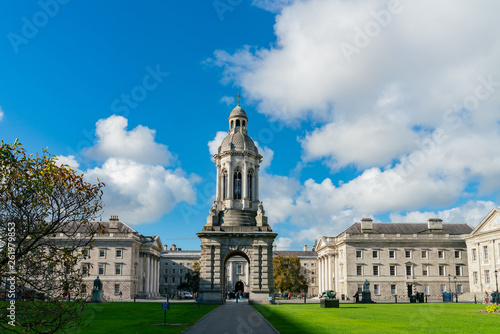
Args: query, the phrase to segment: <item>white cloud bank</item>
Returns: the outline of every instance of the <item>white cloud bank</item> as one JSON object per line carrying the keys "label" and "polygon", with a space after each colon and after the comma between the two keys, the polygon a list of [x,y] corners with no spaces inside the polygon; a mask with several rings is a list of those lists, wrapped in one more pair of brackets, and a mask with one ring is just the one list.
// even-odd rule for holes
{"label": "white cloud bank", "polygon": [[[462,209],[486,213],[495,204],[473,200],[498,190],[500,186],[500,69],[500,41],[497,37],[500,26],[496,13],[500,12],[500,3],[492,0],[477,2],[449,0],[435,1],[374,1],[307,0],[292,2],[278,2],[286,7],[277,10],[275,29],[276,43],[270,48],[244,47],[232,54],[222,50],[216,51],[212,63],[223,68],[223,82],[233,82],[243,88],[245,96],[258,103],[258,111],[293,126],[310,119],[320,125],[300,139],[304,162],[322,160],[335,172],[347,166],[355,166],[362,174],[337,186],[329,178],[319,181],[310,179],[303,184],[292,178],[268,175],[261,187],[269,215],[278,221],[288,219],[298,226],[313,225],[309,230],[323,233],[339,231],[332,223],[345,226],[366,215],[414,210],[408,217],[417,217],[418,209],[448,207],[463,198],[470,198],[472,203]],[[466,214],[453,215],[453,208],[446,217],[468,219]],[[472,183],[478,185],[472,192],[466,189]],[[427,213],[446,215],[445,211]]]}
{"label": "white cloud bank", "polygon": [[1,107],[0,105],[0,121],[2,121],[4,116],[4,112]]}
{"label": "white cloud bank", "polygon": [[[84,171],[86,179],[91,182],[98,179],[106,184],[103,196],[104,210],[103,215],[106,219],[111,215],[119,215],[121,220],[136,225],[146,223],[155,222],[181,202],[194,203],[196,195],[194,185],[200,179],[195,175],[188,176],[181,168],[167,168],[176,162],[175,156],[170,152],[166,146],[155,141],[155,131],[140,125],[131,130],[127,130],[127,119],[121,116],[113,115],[106,119],[99,120],[96,124],[96,140],[93,146],[83,152],[87,157],[102,162],[100,166]],[[75,169],[80,166],[74,156],[58,156],[58,161]]]}

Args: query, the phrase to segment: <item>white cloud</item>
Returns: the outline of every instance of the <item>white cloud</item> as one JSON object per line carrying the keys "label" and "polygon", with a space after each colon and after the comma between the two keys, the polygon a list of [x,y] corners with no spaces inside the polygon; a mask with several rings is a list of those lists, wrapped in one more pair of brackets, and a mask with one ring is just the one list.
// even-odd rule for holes
{"label": "white cloud", "polygon": [[223,140],[227,137],[228,133],[224,131],[218,131],[216,134],[216,135],[213,140],[209,141],[207,145],[208,145],[210,154],[212,156],[218,153],[218,149],[220,146]]}
{"label": "white cloud", "polygon": [[172,165],[175,159],[172,153],[168,151],[167,146],[155,142],[155,137],[156,131],[140,125],[129,131],[127,131],[128,120],[121,116],[113,115],[106,119],[99,120],[96,124],[96,134],[97,138],[96,143],[93,147],[86,149],[85,154],[93,159],[100,160],[105,160],[110,157],[130,159],[134,161],[151,164]]}
{"label": "white cloud", "polygon": [[288,6],[297,0],[253,0],[252,5],[263,9],[271,12],[276,13],[280,12],[282,9]]}
{"label": "white cloud", "polygon": [[219,101],[219,102],[224,103],[229,106],[234,104],[234,99],[235,101],[234,97],[227,96],[223,96]]}
{"label": "white cloud", "polygon": [[62,165],[67,165],[71,168],[77,171],[80,165],[76,160],[75,156],[71,155],[67,156],[57,155],[59,156],[56,156],[57,161],[57,165],[61,166]]}
{"label": "white cloud", "polygon": [[171,170],[159,165],[152,165],[121,158],[109,158],[103,165],[86,171],[86,177],[90,180],[98,178],[106,184],[103,197],[105,215],[119,214],[124,221],[134,224],[139,224],[157,221],[166,213],[170,211],[179,203],[183,201],[194,205],[195,197],[195,192],[192,185],[199,180],[195,177],[188,178],[182,169]]}
{"label": "white cloud", "polygon": [[292,242],[292,239],[284,237],[278,237],[274,243],[278,251],[285,251],[290,249],[290,246]]}
{"label": "white cloud", "polygon": [[4,112],[1,107],[0,105],[0,121],[2,121],[4,116]]}

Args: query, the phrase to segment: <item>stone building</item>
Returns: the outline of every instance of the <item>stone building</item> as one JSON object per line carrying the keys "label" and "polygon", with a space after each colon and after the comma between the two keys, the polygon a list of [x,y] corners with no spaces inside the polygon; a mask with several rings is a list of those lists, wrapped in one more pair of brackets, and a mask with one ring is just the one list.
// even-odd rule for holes
{"label": "stone building", "polygon": [[407,300],[409,295],[419,291],[433,299],[440,299],[442,292],[450,291],[469,292],[467,252],[464,238],[473,230],[468,224],[443,224],[441,219],[429,219],[427,224],[397,223],[373,223],[372,219],[366,218],[352,225],[336,237],[320,237],[317,245],[319,274],[319,290],[335,289],[342,298],[352,298],[355,293],[361,289],[365,280],[369,281],[374,301],[394,300],[394,295]]}
{"label": "stone building", "polygon": [[144,236],[123,222],[119,221],[118,216],[111,216],[110,221],[100,222],[105,228],[105,234],[97,234],[91,248],[86,249],[86,259],[81,262],[82,270],[88,271],[89,276],[84,278],[85,290],[91,293],[94,280],[99,277],[103,285],[103,295],[106,300],[118,300],[121,291],[123,298],[133,298],[135,294],[143,298],[159,297],[159,262],[162,245],[159,236]]}
{"label": "stone building", "polygon": [[301,274],[305,277],[308,288],[307,297],[315,297],[322,293],[319,291],[318,282],[318,269],[317,265],[318,261],[318,253],[314,250],[315,246],[314,245],[311,251],[307,251],[307,245],[304,245],[303,251],[274,251],[272,256],[295,256],[299,258],[301,266]]}
{"label": "stone building", "polygon": [[173,243],[169,251],[166,245],[164,247],[164,251],[161,252],[160,267],[160,294],[173,296],[179,291],[177,288],[180,283],[185,282],[185,276],[187,272],[194,270],[193,266],[197,263],[199,263],[200,257],[200,251],[188,250],[185,251],[180,248],[177,248]]}
{"label": "stone building", "polygon": [[239,104],[229,114],[228,123],[229,127],[228,134],[219,147],[217,153],[213,156],[217,169],[216,197],[206,223],[201,232],[197,233],[201,241],[201,256],[200,289],[199,294],[204,303],[224,303],[226,296],[226,273],[228,260],[237,256],[242,257],[249,265],[248,291],[243,292],[250,292],[250,301],[256,303],[268,303],[267,297],[274,298],[273,287],[272,244],[277,235],[268,224],[263,205],[259,200],[259,169],[262,157],[253,141],[248,134],[248,119],[246,113]]}
{"label": "stone building", "polygon": [[500,269],[500,210],[494,207],[488,214],[478,225],[469,236],[465,238],[466,242],[469,261],[468,272],[471,292],[490,292],[498,290],[498,276]]}

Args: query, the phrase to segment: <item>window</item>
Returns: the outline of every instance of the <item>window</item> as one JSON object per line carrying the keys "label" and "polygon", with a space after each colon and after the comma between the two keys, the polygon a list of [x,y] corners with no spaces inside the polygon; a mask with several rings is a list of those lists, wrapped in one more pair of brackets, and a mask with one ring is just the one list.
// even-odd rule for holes
{"label": "window", "polygon": [[222,180],[223,186],[223,199],[225,199],[229,196],[227,196],[228,178],[228,175],[227,171],[224,171],[223,174],[223,182]]}
{"label": "window", "polygon": [[476,262],[477,260],[477,252],[475,248],[473,249],[472,250],[472,258],[473,262]]}
{"label": "window", "polygon": [[429,274],[428,265],[423,265],[422,268],[422,275],[424,276],[428,276]]}
{"label": "window", "polygon": [[172,274],[175,274],[176,270],[174,269],[172,269]]}
{"label": "window", "polygon": [[105,249],[99,249],[99,258],[105,258]]}
{"label": "window", "polygon": [[373,258],[378,258],[378,256],[379,252],[375,250],[372,252]]}
{"label": "window", "polygon": [[462,290],[462,286],[463,285],[459,284],[457,286],[457,293],[462,293],[463,291]]}
{"label": "window", "polygon": [[446,285],[442,284],[440,286],[441,293],[447,292],[446,291]]}
{"label": "window", "polygon": [[361,257],[362,259],[362,251],[360,250],[356,250],[356,258],[360,259]]}
{"label": "window", "polygon": [[105,264],[98,264],[98,275],[105,275]]}
{"label": "window", "polygon": [[389,250],[389,258],[394,259],[395,257],[395,250]]}
{"label": "window", "polygon": [[118,295],[120,292],[120,284],[115,284],[114,287],[114,291],[115,295]]}
{"label": "window", "polygon": [[483,258],[484,260],[488,260],[488,246],[483,246]]}
{"label": "window", "polygon": [[477,272],[473,272],[473,278],[474,284],[478,284],[478,274]]}
{"label": "window", "polygon": [[234,173],[233,178],[233,185],[234,189],[233,198],[237,200],[241,199],[242,191],[242,177],[241,172],[240,170],[236,170]]}
{"label": "window", "polygon": [[412,274],[412,266],[410,265],[406,265],[406,274],[407,276],[411,276]]}
{"label": "window", "polygon": [[315,277],[311,278],[311,283],[315,283],[315,278],[313,278]]}
{"label": "window", "polygon": [[121,275],[122,273],[122,265],[120,264],[115,264],[115,275]]}
{"label": "window", "polygon": [[307,267],[307,263],[304,263],[303,266],[306,267]]}
{"label": "window", "polygon": [[439,276],[445,276],[445,267],[444,265],[440,265],[439,268]]}
{"label": "window", "polygon": [[179,263],[180,266],[183,266],[183,263]]}
{"label": "window", "polygon": [[359,264],[356,268],[357,276],[362,276],[362,266],[360,265]]}
{"label": "window", "polygon": [[490,283],[490,279],[489,270],[485,270],[484,273],[485,279],[485,283],[488,284]]}
{"label": "window", "polygon": [[315,270],[312,270],[311,273],[313,276],[315,274]]}
{"label": "window", "polygon": [[86,248],[84,248],[82,254],[84,259],[86,259],[90,258],[90,249]]}
{"label": "window", "polygon": [[251,201],[252,199],[253,194],[252,191],[253,175],[252,171],[249,171],[247,174],[247,196]]}
{"label": "window", "polygon": [[164,283],[167,284],[168,283],[168,279],[166,276],[164,279]]}
{"label": "window", "polygon": [[405,258],[409,258],[407,259],[411,258],[411,250],[405,250]]}
{"label": "window", "polygon": [[455,253],[455,258],[458,259],[462,258],[461,257],[461,251],[459,250],[455,250],[454,255]]}
{"label": "window", "polygon": [[391,293],[392,295],[396,295],[397,293],[396,285],[395,284],[391,284]]}
{"label": "window", "polygon": [[374,284],[374,294],[376,295],[380,295],[380,288],[379,284]]}
{"label": "window", "polygon": [[89,270],[89,264],[85,263],[83,264],[82,265],[82,274],[86,276],[87,274],[88,276]]}
{"label": "window", "polygon": [[456,265],[456,276],[461,276],[462,274],[462,266],[460,265]]}
{"label": "window", "polygon": [[390,268],[390,275],[392,276],[396,276],[396,267],[395,265],[391,265]]}
{"label": "window", "polygon": [[427,285],[424,285],[424,295],[429,295],[429,285],[425,284]]}
{"label": "window", "polygon": [[311,266],[315,266],[315,263],[311,263]]}
{"label": "window", "polygon": [[183,274],[183,269],[179,269],[179,273],[182,274]]}
{"label": "window", "polygon": [[422,259],[427,259],[428,257],[428,251],[425,250],[421,252],[421,255]]}
{"label": "window", "polygon": [[243,265],[239,264],[237,266],[237,273],[240,274],[242,273],[242,266]]}
{"label": "window", "polygon": [[122,249],[116,249],[116,258],[122,258]]}
{"label": "window", "polygon": [[438,258],[440,259],[444,259],[444,251],[442,250],[438,250]]}
{"label": "window", "polygon": [[379,274],[379,267],[378,265],[374,265],[373,268],[373,274],[374,276],[378,276]]}
{"label": "window", "polygon": [[171,282],[174,283],[175,283],[175,277],[171,277]]}
{"label": "window", "polygon": [[363,284],[359,284],[357,285],[358,291],[359,292],[361,293],[363,290]]}
{"label": "window", "polygon": [[164,273],[165,275],[168,274],[168,269],[164,269]]}

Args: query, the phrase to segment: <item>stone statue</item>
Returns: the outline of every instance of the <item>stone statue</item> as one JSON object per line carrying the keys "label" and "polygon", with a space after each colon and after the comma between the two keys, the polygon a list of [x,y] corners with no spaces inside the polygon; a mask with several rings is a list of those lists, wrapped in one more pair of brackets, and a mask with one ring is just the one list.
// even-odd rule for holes
{"label": "stone statue", "polygon": [[214,200],[214,203],[209,212],[210,214],[210,216],[216,216],[216,211],[217,213],[216,207],[216,203]]}
{"label": "stone statue", "polygon": [[328,299],[336,299],[336,295],[337,295],[336,291],[332,290],[326,290],[322,292],[321,298]]}
{"label": "stone statue", "polygon": [[370,284],[368,280],[364,280],[366,281],[363,283],[363,291],[369,291],[369,286]]}
{"label": "stone statue", "polygon": [[99,280],[99,276],[97,276],[97,277],[94,281],[94,291],[101,291],[102,289],[102,283],[100,279]]}
{"label": "stone statue", "polygon": [[264,216],[265,214],[265,213],[262,202],[259,202],[258,206],[257,215],[258,216]]}
{"label": "stone statue", "polygon": [[370,284],[367,279],[365,281],[363,284],[362,298],[361,303],[374,303],[371,298],[371,293],[369,289]]}

